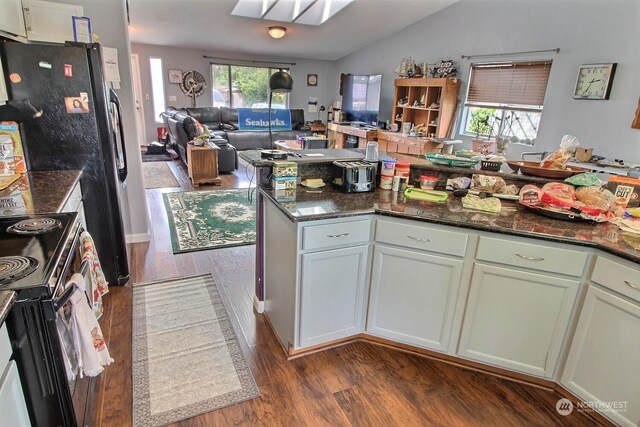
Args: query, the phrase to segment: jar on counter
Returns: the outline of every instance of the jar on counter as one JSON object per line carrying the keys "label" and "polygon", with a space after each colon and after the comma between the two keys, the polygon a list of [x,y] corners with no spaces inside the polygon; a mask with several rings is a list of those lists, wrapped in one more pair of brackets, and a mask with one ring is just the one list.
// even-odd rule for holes
{"label": "jar on counter", "polygon": [[390,176],[392,177],[394,175],[396,163],[396,159],[387,157],[382,160],[382,167],[381,172],[380,172],[382,176]]}
{"label": "jar on counter", "polygon": [[424,190],[434,190],[439,177],[427,175],[421,175],[420,178],[420,188]]}
{"label": "jar on counter", "polygon": [[395,175],[407,177],[409,177],[410,173],[410,163],[404,162],[397,162],[395,166]]}
{"label": "jar on counter", "polygon": [[387,175],[381,175],[380,180],[380,188],[384,190],[392,190],[393,176]]}

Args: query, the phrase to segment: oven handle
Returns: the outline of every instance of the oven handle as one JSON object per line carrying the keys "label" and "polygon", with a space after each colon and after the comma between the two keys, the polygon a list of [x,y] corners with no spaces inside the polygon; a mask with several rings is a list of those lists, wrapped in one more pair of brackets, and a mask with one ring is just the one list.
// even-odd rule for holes
{"label": "oven handle", "polygon": [[[68,301],[73,294],[77,288],[76,284],[72,282],[72,286],[67,287],[63,292],[59,298],[50,300],[51,311],[48,317],[48,320],[52,320],[56,318],[56,314],[61,307]],[[91,260],[84,260],[81,265],[79,273],[84,277],[91,263]]]}

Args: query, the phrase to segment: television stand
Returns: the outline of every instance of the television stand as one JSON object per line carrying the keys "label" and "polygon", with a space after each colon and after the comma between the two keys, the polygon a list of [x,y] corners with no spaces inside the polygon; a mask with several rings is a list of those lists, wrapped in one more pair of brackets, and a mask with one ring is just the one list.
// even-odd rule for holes
{"label": "television stand", "polygon": [[346,148],[346,141],[348,136],[353,136],[358,138],[357,148],[366,148],[367,142],[370,141],[377,140],[377,129],[368,129],[365,127],[356,127],[349,125],[343,125],[336,123],[329,123],[328,128],[329,148]]}

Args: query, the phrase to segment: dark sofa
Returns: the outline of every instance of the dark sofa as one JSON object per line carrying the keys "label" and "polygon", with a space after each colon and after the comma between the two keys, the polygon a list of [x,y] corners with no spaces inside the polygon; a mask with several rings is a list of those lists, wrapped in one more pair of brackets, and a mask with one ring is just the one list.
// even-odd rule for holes
{"label": "dark sofa", "polygon": [[[162,116],[169,133],[170,142],[185,164],[187,163],[186,154],[186,143],[197,136],[196,119],[201,125],[206,125],[215,136],[227,140],[229,144],[239,150],[270,148],[270,142],[269,133],[265,131],[238,131],[238,113],[236,109],[224,107],[206,107],[177,109],[169,106]],[[313,134],[305,124],[303,109],[291,109],[292,131],[273,131],[273,140],[287,140],[296,139],[297,135],[309,136]]]}

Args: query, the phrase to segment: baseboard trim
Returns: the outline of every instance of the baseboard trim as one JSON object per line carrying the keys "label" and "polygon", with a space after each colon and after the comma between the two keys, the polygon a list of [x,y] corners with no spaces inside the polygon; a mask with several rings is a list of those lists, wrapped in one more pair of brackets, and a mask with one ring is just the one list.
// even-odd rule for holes
{"label": "baseboard trim", "polygon": [[127,234],[125,238],[126,239],[126,243],[139,243],[146,242],[150,241],[152,235],[148,232],[146,233]]}
{"label": "baseboard trim", "polygon": [[264,301],[260,301],[256,295],[254,295],[253,298],[253,304],[254,310],[258,313],[263,313],[264,311]]}

